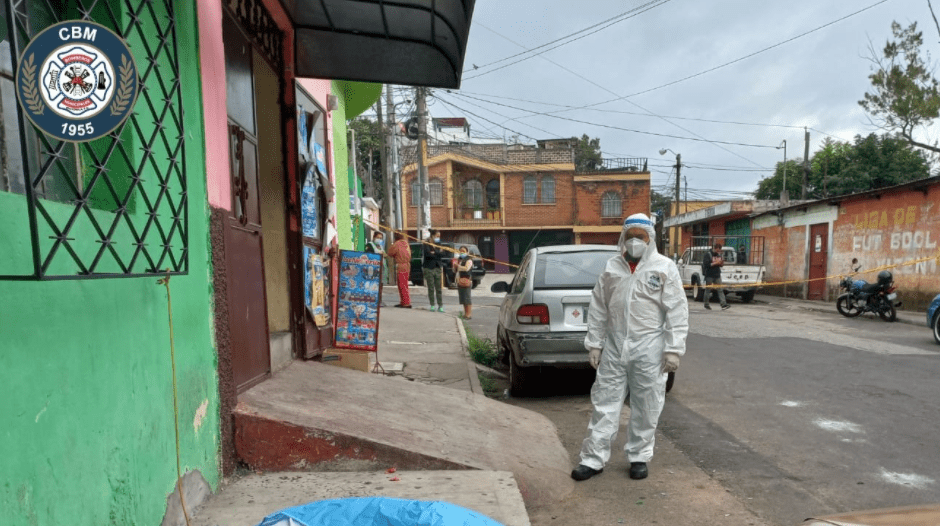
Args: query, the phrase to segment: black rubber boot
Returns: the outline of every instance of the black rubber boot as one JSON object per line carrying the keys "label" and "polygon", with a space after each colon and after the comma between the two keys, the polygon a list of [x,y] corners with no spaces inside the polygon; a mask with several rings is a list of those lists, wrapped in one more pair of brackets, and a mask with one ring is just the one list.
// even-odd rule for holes
{"label": "black rubber boot", "polygon": [[580,465],[572,471],[571,474],[572,479],[579,481],[583,481],[603,472],[603,468],[599,470],[594,469],[584,465]]}
{"label": "black rubber boot", "polygon": [[648,474],[648,470],[646,462],[631,462],[630,468],[629,475],[631,479],[638,480],[647,478]]}

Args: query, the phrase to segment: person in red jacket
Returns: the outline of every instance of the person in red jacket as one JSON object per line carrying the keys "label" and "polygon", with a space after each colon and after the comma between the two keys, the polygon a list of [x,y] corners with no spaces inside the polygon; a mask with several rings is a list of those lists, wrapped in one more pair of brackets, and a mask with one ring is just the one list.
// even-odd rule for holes
{"label": "person in red jacket", "polygon": [[410,246],[406,239],[403,237],[397,240],[385,253],[394,260],[396,265],[397,282],[400,298],[400,303],[394,306],[400,308],[412,308],[408,286],[410,272],[411,252]]}

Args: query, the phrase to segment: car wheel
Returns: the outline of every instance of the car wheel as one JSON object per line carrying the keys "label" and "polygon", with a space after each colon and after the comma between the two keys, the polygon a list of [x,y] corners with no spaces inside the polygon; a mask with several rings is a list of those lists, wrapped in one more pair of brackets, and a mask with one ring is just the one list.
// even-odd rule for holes
{"label": "car wheel", "polygon": [[751,290],[750,291],[746,291],[740,294],[740,297],[743,303],[749,303],[753,301],[755,295],[755,291]]}
{"label": "car wheel", "polygon": [[530,387],[531,381],[532,371],[522,367],[517,364],[514,354],[510,351],[509,355],[510,375],[510,394],[514,396],[523,396],[527,394]]}
{"label": "car wheel", "polygon": [[472,289],[476,289],[479,285],[480,284],[480,280],[475,280],[473,281],[472,282]]}
{"label": "car wheel", "polygon": [[698,279],[693,279],[692,284],[692,293],[694,301],[703,302],[704,298],[705,289],[701,285]]}
{"label": "car wheel", "polygon": [[940,345],[940,310],[935,315],[932,323],[933,335],[936,343]]}
{"label": "car wheel", "polygon": [[676,374],[675,372],[670,372],[667,377],[666,388],[665,387],[666,393],[669,393],[674,385]]}

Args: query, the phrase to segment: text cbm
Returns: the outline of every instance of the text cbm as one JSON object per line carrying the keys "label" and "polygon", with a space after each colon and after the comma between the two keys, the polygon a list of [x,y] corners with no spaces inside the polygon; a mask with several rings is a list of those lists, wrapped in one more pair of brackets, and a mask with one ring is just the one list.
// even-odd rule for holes
{"label": "text cbm", "polygon": [[73,26],[69,27],[64,27],[59,29],[58,34],[59,38],[64,41],[82,39],[89,41],[95,41],[97,33],[97,29],[92,27]]}

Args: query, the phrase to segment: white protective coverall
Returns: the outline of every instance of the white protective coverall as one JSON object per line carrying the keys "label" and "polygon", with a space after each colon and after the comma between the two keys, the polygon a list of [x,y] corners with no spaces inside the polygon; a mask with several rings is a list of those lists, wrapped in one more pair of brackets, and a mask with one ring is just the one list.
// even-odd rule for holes
{"label": "white protective coverall", "polygon": [[[630,417],[625,452],[628,462],[649,462],[653,455],[655,431],[665,400],[666,374],[662,372],[663,354],[669,352],[684,355],[688,327],[688,303],[675,262],[657,252],[652,224],[642,213],[627,217],[618,245],[621,253],[609,260],[594,289],[588,313],[588,329],[584,344],[588,350],[603,349],[591,395],[594,410],[588,427],[589,435],[583,442],[580,454],[580,464],[598,470],[603,468],[611,455],[611,444],[616,437],[626,394],[630,394]],[[637,227],[636,218],[641,219],[639,226],[648,232],[650,241],[633,273],[622,254],[626,251],[626,230]]]}

